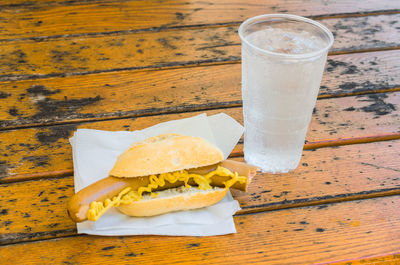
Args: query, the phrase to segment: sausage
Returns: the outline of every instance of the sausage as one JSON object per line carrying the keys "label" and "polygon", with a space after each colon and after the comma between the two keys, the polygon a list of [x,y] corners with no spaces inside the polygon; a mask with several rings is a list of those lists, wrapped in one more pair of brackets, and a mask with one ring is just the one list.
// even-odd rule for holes
{"label": "sausage", "polygon": [[[149,176],[130,178],[123,178],[111,176],[98,181],[76,193],[70,200],[67,207],[69,215],[74,222],[81,222],[87,220],[87,214],[91,202],[96,201],[103,201],[108,198],[111,198],[117,195],[125,188],[129,187],[133,190],[137,190],[141,187],[145,187],[150,183]],[[211,171],[215,170],[219,165],[226,168],[233,172],[237,172],[241,176],[246,176],[248,180],[247,183],[241,183],[237,182],[231,187],[243,191],[247,191],[247,185],[255,174],[258,168],[245,163],[232,160],[225,160],[217,164],[188,170],[189,173],[192,173],[204,175]],[[229,177],[215,176],[211,178],[211,186],[224,187],[223,182],[229,180]],[[166,181],[165,185],[154,190],[157,191],[183,186],[185,182],[179,181],[172,183]],[[188,184],[193,186],[197,184],[191,179]]]}

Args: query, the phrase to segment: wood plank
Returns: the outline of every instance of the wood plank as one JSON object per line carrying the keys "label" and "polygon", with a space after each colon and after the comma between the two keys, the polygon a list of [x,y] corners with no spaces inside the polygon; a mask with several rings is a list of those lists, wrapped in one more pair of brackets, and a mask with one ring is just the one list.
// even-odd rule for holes
{"label": "wood plank", "polygon": [[396,253],[398,254],[393,254],[389,255],[374,257],[368,257],[362,258],[358,260],[350,260],[348,259],[344,261],[332,263],[329,264],[334,265],[393,265],[400,264],[400,254]]}
{"label": "wood plank", "polygon": [[[239,213],[255,212],[318,204],[396,194],[400,194],[400,140],[395,141],[379,142],[366,144],[342,146],[333,148],[323,148],[312,151],[305,151],[299,167],[291,173],[278,175],[260,174],[255,177],[247,193],[232,190],[232,194],[239,202],[243,210]],[[0,222],[0,244],[4,244],[70,235],[75,234],[75,225],[68,219],[65,207],[68,199],[73,193],[73,177],[60,178],[46,179],[0,185],[0,211],[3,222]]]}
{"label": "wood plank", "polygon": [[[106,73],[89,75],[10,82],[0,82],[0,128],[6,128],[57,123],[69,121],[104,119],[141,116],[151,114],[191,111],[202,109],[233,106],[241,106],[241,64],[227,64],[221,65],[195,67],[157,71],[123,71],[115,73]],[[319,97],[341,96],[400,89],[400,67],[398,63],[400,59],[400,50],[329,56],[324,76],[321,85]]]}
{"label": "wood plank", "polygon": [[306,16],[333,16],[338,15],[342,16],[349,13],[361,14],[367,12],[399,11],[400,7],[396,0],[381,0],[378,6],[374,0],[365,0],[361,6],[356,0],[336,1],[328,3],[324,0],[312,1],[299,0],[271,1],[253,0],[251,4],[239,0],[231,1],[222,0],[216,1],[194,1],[184,2],[175,0],[163,1],[118,1],[118,5],[110,1],[94,1],[90,4],[86,1],[68,1],[59,3],[58,1],[40,1],[36,3],[20,0],[22,4],[12,1],[2,1],[1,8],[3,12],[0,22],[0,39],[12,39],[54,35],[95,33],[102,32],[117,32],[143,29],[164,28],[200,25],[232,23],[238,23],[249,17],[265,13],[289,13]]}
{"label": "wood plank", "polygon": [[2,0],[0,4],[0,7],[4,9],[8,8],[9,9],[17,9],[19,10],[27,8],[33,9],[33,8],[37,9],[41,7],[52,6],[78,5],[86,4],[90,3],[93,4],[98,3],[96,4],[103,3],[114,3],[127,2],[132,0],[66,0],[42,0],[38,1],[28,0]]}
{"label": "wood plank", "polygon": [[[193,29],[178,29],[159,32],[142,32],[101,36],[71,37],[56,39],[28,40],[2,43],[0,53],[0,80],[13,80],[18,79],[41,78],[54,76],[77,75],[102,72],[150,68],[179,67],[194,65],[227,62],[236,62],[240,60],[240,43],[237,31],[237,26],[222,26],[209,28]],[[398,48],[399,44],[397,37],[400,32],[400,27],[396,24],[400,19],[400,14],[332,19],[327,19],[320,21],[332,30],[336,37],[332,50],[333,53],[337,53]]]}
{"label": "wood plank", "polygon": [[[71,149],[68,140],[77,128],[86,128],[115,131],[120,130],[139,130],[161,122],[193,116],[204,112],[173,114],[126,119],[74,124],[30,128],[0,132],[0,183],[28,179],[72,174],[72,160]],[[337,145],[340,139],[348,140],[369,141],[366,137],[373,137],[372,140],[378,140],[375,138],[390,134],[394,134],[400,137],[400,92],[391,92],[393,93],[375,94],[318,100],[310,125],[305,148],[315,148],[326,145]],[[207,111],[209,115],[221,112],[225,112],[243,125],[242,108],[229,108]],[[242,144],[233,151],[234,155],[242,154]]]}
{"label": "wood plank", "polygon": [[17,244],[0,247],[3,259],[7,264],[17,264],[23,261],[25,264],[62,263],[70,263],[79,264],[89,262],[100,264],[127,264],[131,263],[140,264],[171,264],[175,263],[194,264],[247,264],[252,263],[275,264],[311,264],[390,253],[398,251],[400,246],[400,219],[398,212],[400,205],[400,196],[387,197],[311,207],[291,209],[238,216],[234,218],[237,229],[237,234],[213,237],[170,237],[148,236],[116,237],[83,236],[71,237],[55,240],[48,240],[22,244]]}

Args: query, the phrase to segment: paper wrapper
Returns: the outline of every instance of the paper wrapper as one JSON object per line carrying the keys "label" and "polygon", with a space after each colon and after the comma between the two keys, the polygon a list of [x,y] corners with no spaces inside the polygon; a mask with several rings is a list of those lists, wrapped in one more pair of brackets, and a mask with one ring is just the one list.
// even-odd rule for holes
{"label": "paper wrapper", "polygon": [[[148,128],[131,132],[121,131],[114,132],[86,129],[78,129],[70,140],[72,146],[74,167],[75,192],[103,178],[107,177],[118,156],[132,144],[150,137],[166,133],[175,133],[192,136],[199,136],[216,145],[223,151],[225,158],[231,153],[243,133],[243,127],[232,118],[224,113],[208,116],[203,114],[189,118],[164,122]],[[217,204],[203,209],[176,212],[152,217],[139,218],[126,216],[115,209],[111,209],[96,222],[87,221],[77,224],[78,233],[113,236],[120,235],[142,235],[146,234],[163,235],[209,236],[236,233],[232,215],[240,208],[238,202],[232,198],[231,194],[228,192],[227,196]]]}

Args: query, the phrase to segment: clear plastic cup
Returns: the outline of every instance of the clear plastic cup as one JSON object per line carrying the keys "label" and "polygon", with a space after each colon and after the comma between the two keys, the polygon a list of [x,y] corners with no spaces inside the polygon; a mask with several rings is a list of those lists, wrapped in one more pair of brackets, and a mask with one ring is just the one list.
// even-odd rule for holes
{"label": "clear plastic cup", "polygon": [[242,90],[244,125],[245,129],[244,138],[244,157],[247,162],[257,166],[265,172],[278,173],[284,173],[295,169],[300,161],[306,134],[318,93],[328,52],[333,43],[333,35],[326,27],[315,21],[299,16],[283,14],[270,14],[251,18],[242,23],[239,29],[239,35],[242,41]]}

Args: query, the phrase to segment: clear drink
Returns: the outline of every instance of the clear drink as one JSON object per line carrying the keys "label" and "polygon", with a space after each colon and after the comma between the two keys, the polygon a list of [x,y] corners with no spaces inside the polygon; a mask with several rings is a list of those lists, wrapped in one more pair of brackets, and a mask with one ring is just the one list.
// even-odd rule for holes
{"label": "clear drink", "polygon": [[306,134],[318,93],[327,56],[327,52],[333,41],[333,37],[329,30],[317,22],[301,17],[290,15],[264,15],[246,20],[239,28],[239,34],[242,40],[242,91],[245,134],[244,143],[244,155],[246,161],[259,167],[265,172],[280,173],[287,172],[296,168],[300,160]]}

